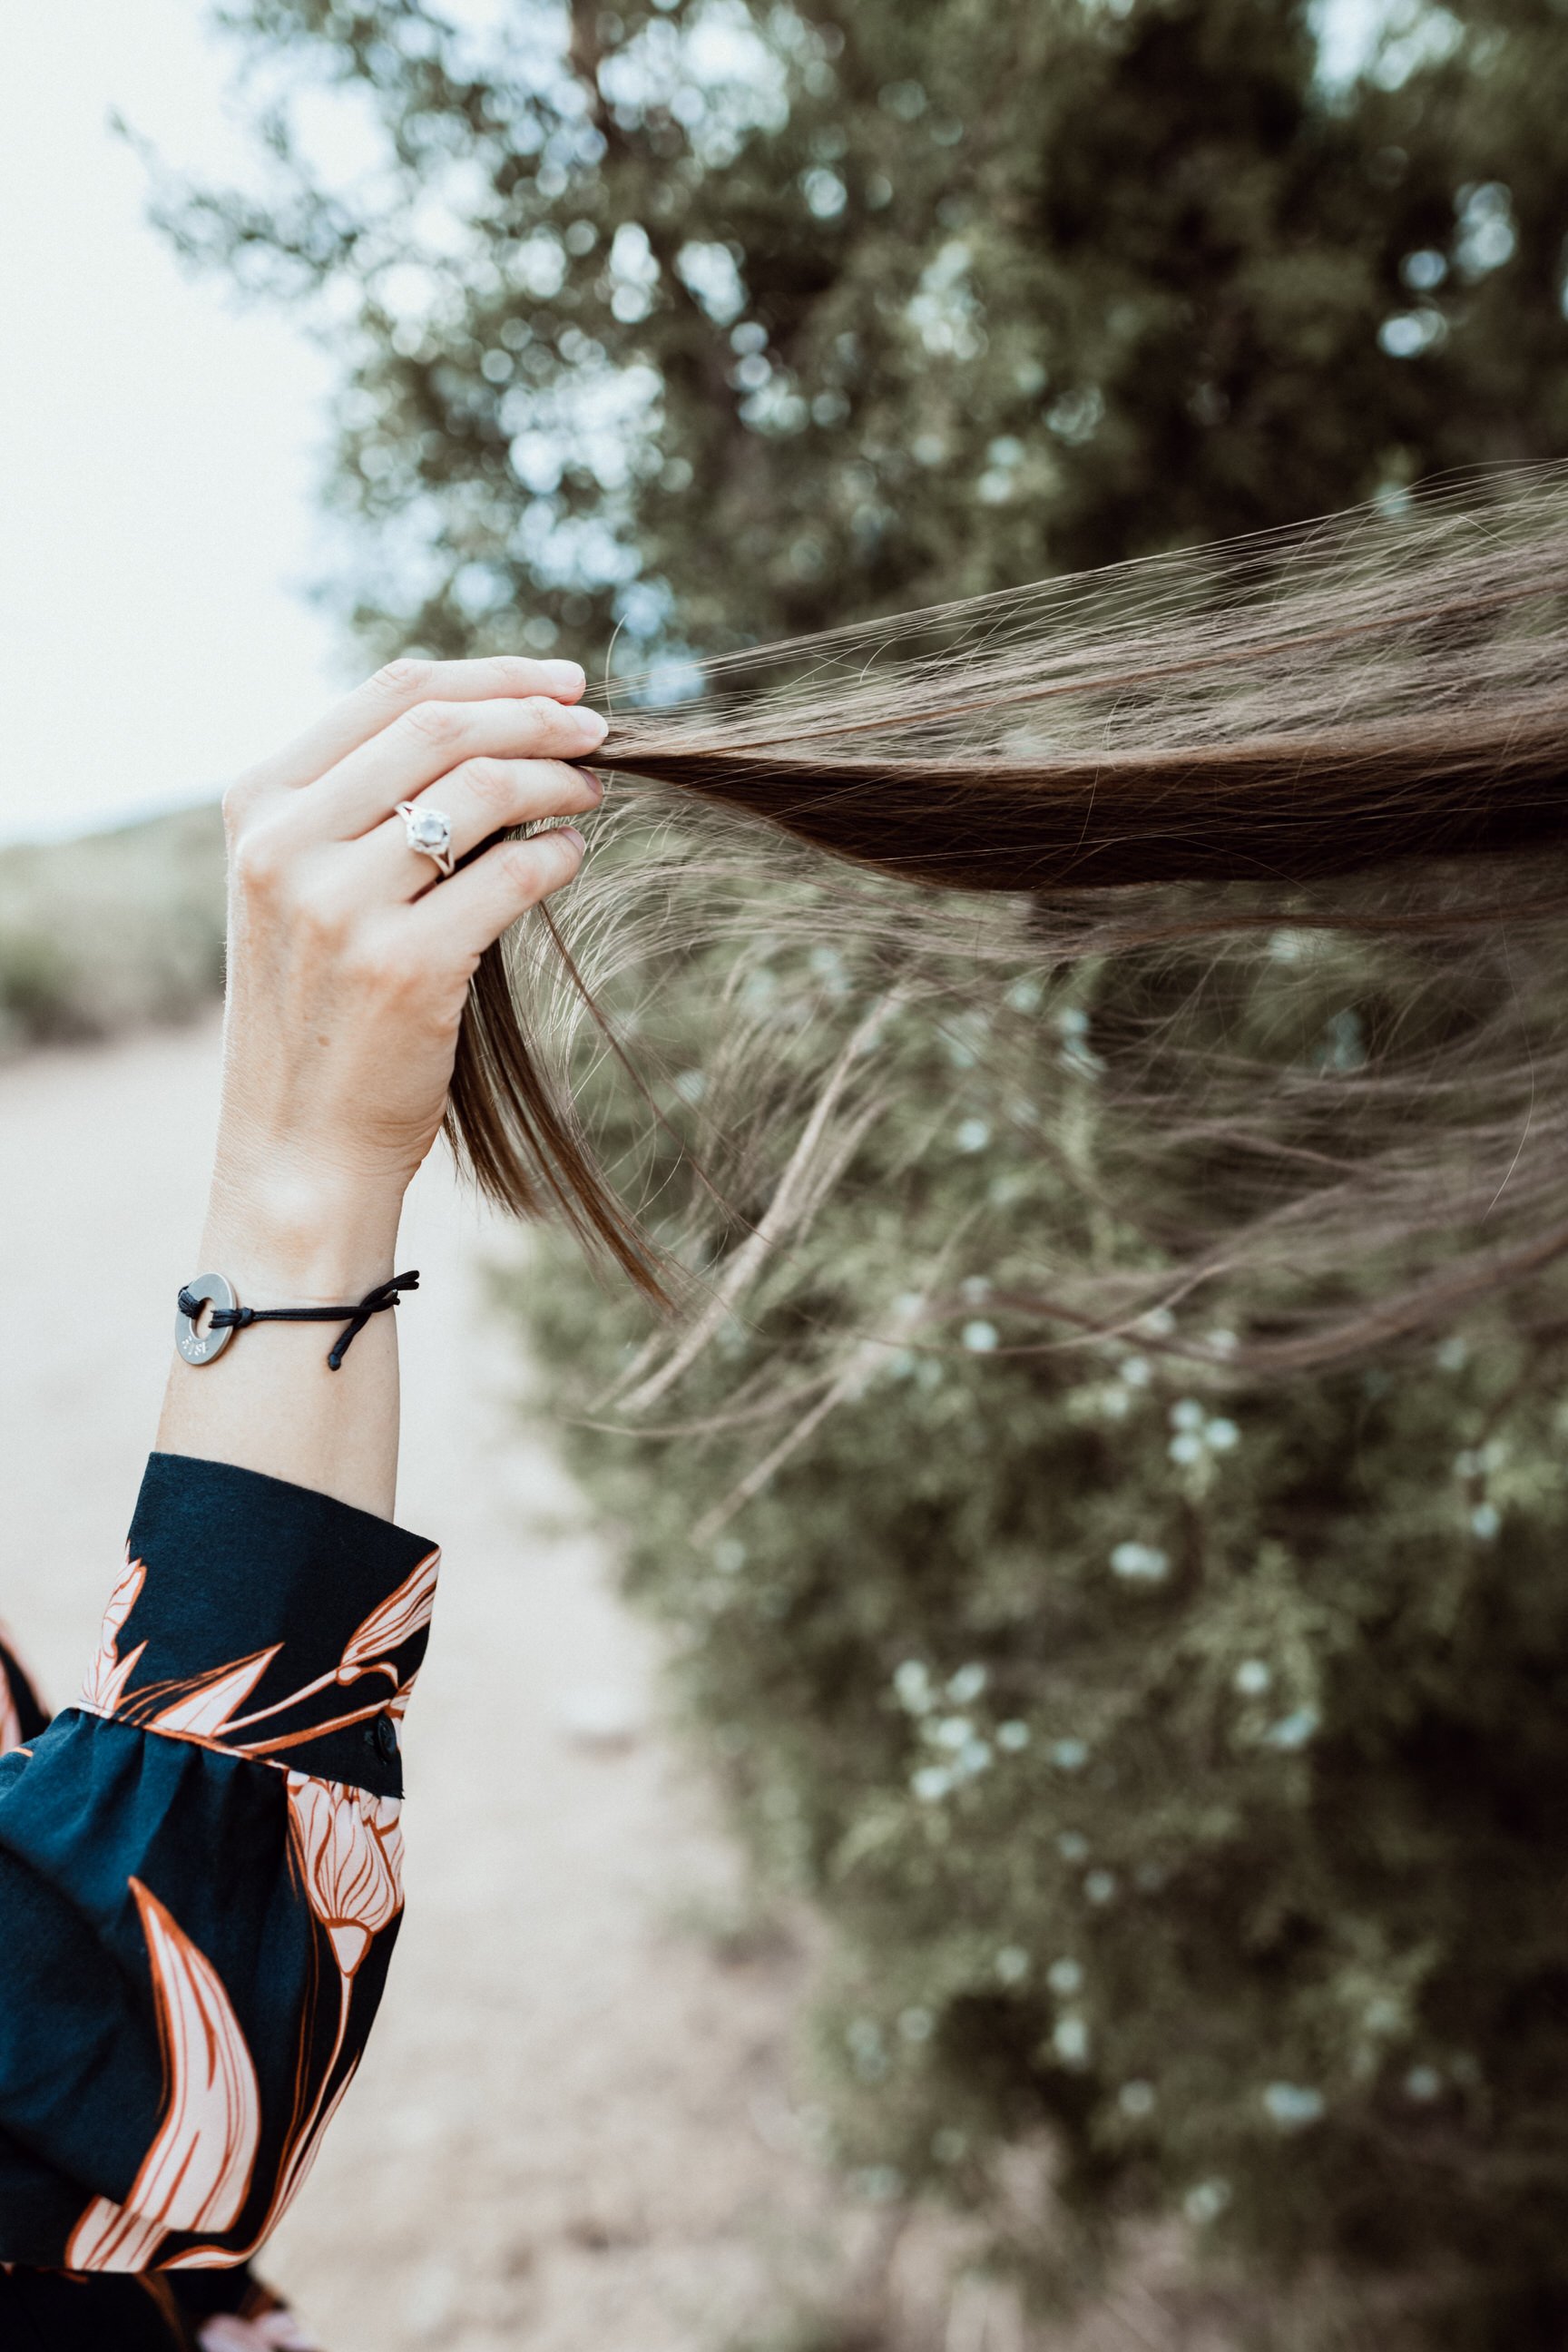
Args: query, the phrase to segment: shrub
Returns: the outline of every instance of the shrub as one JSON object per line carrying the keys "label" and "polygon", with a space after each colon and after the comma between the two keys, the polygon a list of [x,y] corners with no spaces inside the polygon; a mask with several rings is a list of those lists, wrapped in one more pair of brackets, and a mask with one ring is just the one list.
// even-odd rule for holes
{"label": "shrub", "polygon": [[[1112,974],[1089,966],[1052,994],[1025,971],[1011,1002],[1038,1042],[1029,1099],[1000,1098],[963,1014],[890,1020],[886,1103],[834,1195],[648,1418],[669,1434],[617,1427],[613,1394],[647,1336],[641,1312],[560,1254],[530,1270],[514,1303],[542,1360],[573,1367],[574,1462],[623,1545],[631,1588],[675,1630],[681,1673],[758,1854],[823,1906],[837,1933],[817,2024],[831,2067],[837,2152],[872,2199],[932,2188],[984,2208],[1008,2150],[1049,2137],[1058,2206],[1005,2226],[1012,2254],[1041,2286],[1061,2284],[1064,2211],[1078,2277],[1123,2219],[1175,2209],[1198,2242],[1298,2278],[1316,2261],[1397,2291],[1375,2339],[1488,2347],[1557,2345],[1568,2325],[1568,1937],[1562,1896],[1568,1768],[1564,1318],[1547,1291],[1372,1364],[1270,1384],[1239,1376],[1211,1316],[1160,1313],[1096,1345],[1046,1345],[1005,1303],[1054,1254],[1149,1261],[1149,1219],[1120,1221],[1098,1030]],[[637,1034],[678,1073],[660,1105],[712,1147],[731,1112],[699,1077],[724,977],[700,955],[660,975]],[[760,1097],[796,1086],[814,1017],[847,1023],[863,1010],[856,977],[822,951],[775,974],[774,1026],[736,1084]],[[1320,1001],[1300,1050],[1321,1056],[1339,1033]],[[754,1219],[742,1136],[731,1197]],[[641,1108],[616,1097],[605,1114],[631,1137]],[[668,1139],[653,1182],[679,1192]],[[934,1275],[953,1312],[930,1321]]]}
{"label": "shrub", "polygon": [[142,1024],[187,1019],[221,994],[224,932],[224,854],[221,819],[216,806],[202,806],[63,843],[11,847],[0,854],[0,1051],[107,1036]]}

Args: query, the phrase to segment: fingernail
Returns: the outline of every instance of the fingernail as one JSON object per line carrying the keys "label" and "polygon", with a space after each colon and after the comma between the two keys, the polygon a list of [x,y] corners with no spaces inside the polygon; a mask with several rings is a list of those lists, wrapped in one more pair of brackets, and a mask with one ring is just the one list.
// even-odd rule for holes
{"label": "fingernail", "polygon": [[584,769],[580,772],[594,792],[596,802],[602,802],[606,788],[604,778],[596,772],[590,769]]}
{"label": "fingernail", "polygon": [[552,685],[556,686],[565,692],[582,692],[586,685],[585,672],[578,663],[565,660],[549,660],[542,666]]}
{"label": "fingernail", "polygon": [[573,715],[582,733],[595,744],[603,741],[608,731],[608,720],[599,713],[586,707],[579,707]]}
{"label": "fingernail", "polygon": [[580,852],[585,854],[587,845],[584,835],[574,826],[569,824],[556,828],[563,836],[573,842]]}

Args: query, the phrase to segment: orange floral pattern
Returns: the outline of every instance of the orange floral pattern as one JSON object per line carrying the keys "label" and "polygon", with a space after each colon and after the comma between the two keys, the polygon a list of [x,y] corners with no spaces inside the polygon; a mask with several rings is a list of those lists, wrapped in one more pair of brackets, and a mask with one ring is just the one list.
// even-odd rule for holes
{"label": "orange floral pattern", "polygon": [[251,2182],[260,2124],[259,2091],[254,2064],[226,1991],[215,1969],[148,1889],[134,1877],[129,1882],[145,1935],[157,2005],[165,2086],[163,2118],[123,2206],[100,2198],[88,2205],[67,2247],[66,2267],[78,2271],[144,2269],[169,2231],[225,2231],[237,2220]]}
{"label": "orange floral pattern", "polygon": [[373,1937],[395,1918],[403,1906],[402,1871],[403,1851],[397,1801],[373,1797],[367,1791],[290,1771],[288,1776],[289,1817],[310,1908],[326,1930],[342,1975],[351,1979],[360,1966]]}
{"label": "orange floral pattern", "polygon": [[[47,1722],[0,1639],[0,1750],[20,1748],[0,1777],[0,1916],[70,1917],[58,1989],[34,1947],[18,1974],[0,1932],[0,2006],[26,2000],[36,2049],[59,2040],[59,2092],[35,2063],[9,2080],[0,2036],[0,2134],[31,2172],[25,2226],[0,2200],[0,2344],[6,2340],[6,2277],[30,2265],[102,2302],[105,2347],[114,2340],[116,2300],[142,2280],[179,2342],[209,2352],[307,2352],[308,2339],[244,2268],[302,2185],[361,2063],[403,1906],[399,1732],[424,1655],[440,1559],[434,1546],[324,1496],[220,1464],[155,1454],[78,1706]],[[101,1956],[102,2020],[82,2010],[82,1957]]]}
{"label": "orange floral pattern", "polygon": [[100,1645],[84,1683],[81,1702],[83,1707],[103,1715],[113,1715],[120,1706],[130,1679],[146,1647],[140,1643],[122,1662],[118,1654],[119,1638],[144,1584],[146,1572],[142,1559],[131,1559],[128,1549],[126,1568],[110,1597],[102,1622]]}
{"label": "orange floral pattern", "polygon": [[22,1745],[24,1736],[20,1712],[4,1658],[0,1656],[0,1756]]}

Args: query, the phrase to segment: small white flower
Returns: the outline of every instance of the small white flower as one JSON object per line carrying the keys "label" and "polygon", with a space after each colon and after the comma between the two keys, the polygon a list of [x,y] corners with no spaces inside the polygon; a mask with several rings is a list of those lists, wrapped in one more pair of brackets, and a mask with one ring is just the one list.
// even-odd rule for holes
{"label": "small white flower", "polygon": [[1287,1751],[1297,1750],[1308,1745],[1320,1727],[1320,1719],[1315,1710],[1302,1706],[1275,1722],[1263,1735],[1265,1741],[1273,1748]]}
{"label": "small white flower", "polygon": [[977,1662],[961,1666],[950,1678],[946,1685],[948,1696],[960,1706],[970,1704],[984,1691],[988,1678],[986,1667]]}
{"label": "small white flower", "polygon": [[725,1575],[736,1575],[744,1565],[747,1556],[746,1545],[735,1538],[727,1537],[715,1543],[713,1553],[714,1563],[719,1570]]}
{"label": "small white flower", "polygon": [[1320,2120],[1325,2112],[1326,2104],[1322,2094],[1314,2088],[1281,2081],[1267,2085],[1262,2094],[1262,2103],[1271,2120],[1282,2130],[1301,2129]]}
{"label": "small white flower", "polygon": [[1168,1451],[1170,1460],[1182,1466],[1191,1466],[1202,1459],[1205,1450],[1202,1437],[1194,1432],[1182,1432],[1170,1441]]}
{"label": "small white flower", "polygon": [[1237,1424],[1227,1418],[1220,1417],[1208,1421],[1203,1432],[1205,1443],[1212,1451],[1224,1452],[1231,1450],[1238,1444],[1240,1433]]}
{"label": "small white flower", "polygon": [[1258,1696],[1267,1693],[1271,1686],[1273,1679],[1272,1671],[1265,1660],[1250,1658],[1240,1663],[1234,1675],[1234,1688],[1244,1696]]}
{"label": "small white flower", "polygon": [[1059,2059],[1068,2066],[1078,2067],[1087,2063],[1091,2041],[1086,2021],[1075,2012],[1067,2012],[1058,2019],[1052,2032],[1052,2044]]}
{"label": "small white flower", "polygon": [[1169,1417],[1172,1428],[1191,1432],[1202,1430],[1206,1417],[1204,1406],[1194,1399],[1188,1398],[1178,1401],[1171,1407]]}
{"label": "small white flower", "polygon": [[1470,1515],[1470,1526],[1473,1533],[1479,1539],[1489,1541],[1497,1536],[1500,1528],[1500,1516],[1495,1506],[1488,1501],[1478,1506]]}
{"label": "small white flower", "polygon": [[978,1738],[967,1742],[958,1756],[956,1767],[967,1777],[972,1777],[987,1769],[993,1761],[993,1749],[988,1742]]}
{"label": "small white flower", "polygon": [[914,2043],[923,2042],[930,2038],[933,2030],[934,2021],[929,2010],[918,2006],[906,2009],[900,2013],[898,2021],[900,2032],[904,2039]]}
{"label": "small white flower", "polygon": [[1114,1874],[1107,1869],[1097,1869],[1089,1873],[1083,1883],[1085,1895],[1091,1904],[1102,1906],[1112,1901],[1118,1890],[1118,1882]]}
{"label": "small white flower", "polygon": [[1405,2074],[1403,2086],[1407,2096],[1418,2102],[1426,2103],[1436,2099],[1440,2094],[1442,2086],[1441,2078],[1436,2069],[1427,2064],[1419,2064],[1411,2068]]}
{"label": "small white flower", "polygon": [[1465,1369],[1469,1360],[1469,1346],[1463,1336],[1455,1334],[1442,1341],[1436,1351],[1436,1361],[1442,1370],[1451,1372],[1458,1372]]}
{"label": "small white flower", "polygon": [[910,1713],[923,1713],[934,1701],[929,1673],[923,1663],[917,1660],[906,1660],[900,1664],[893,1676],[894,1688],[900,1704]]}
{"label": "small white flower", "polygon": [[1070,1864],[1078,1864],[1087,1859],[1089,1850],[1089,1842],[1080,1832],[1069,1831],[1061,1833],[1058,1840],[1058,1851],[1064,1860]]}
{"label": "small white flower", "polygon": [[1047,1972],[1047,1981],[1050,1990],[1060,1998],[1069,1999],[1080,1991],[1084,1979],[1083,1969],[1077,1961],[1069,1958],[1061,1958],[1052,1963]]}
{"label": "small white flower", "polygon": [[937,1745],[954,1752],[963,1749],[974,1736],[974,1727],[969,1717],[962,1716],[952,1716],[941,1719],[929,1728],[929,1736]]}
{"label": "small white flower", "polygon": [[943,1768],[937,1766],[922,1766],[911,1775],[910,1787],[914,1795],[923,1802],[937,1802],[950,1792],[952,1785],[951,1776]]}
{"label": "small white flower", "polygon": [[1147,1360],[1140,1355],[1131,1355],[1124,1360],[1119,1369],[1119,1377],[1128,1387],[1140,1388],[1146,1387],[1152,1379],[1152,1369]]}
{"label": "small white flower", "polygon": [[1230,2203],[1232,2196],[1230,2185],[1224,2179],[1215,2178],[1195,2184],[1184,2200],[1184,2210],[1187,2217],[1194,2225],[1203,2226],[1217,2219]]}
{"label": "small white flower", "polygon": [[1152,2113],[1156,2103],[1156,2095],[1153,2085],[1145,2079],[1133,2079],[1122,2084],[1119,2093],[1119,2104],[1123,2113],[1132,2119],[1143,2118]]}
{"label": "small white flower", "polygon": [[989,1352],[998,1346],[999,1335],[995,1326],[987,1320],[976,1319],[965,1324],[961,1334],[963,1347],[972,1352]]}
{"label": "small white flower", "polygon": [[1124,1580],[1154,1582],[1166,1579],[1170,1565],[1168,1556],[1163,1550],[1135,1540],[1127,1540],[1115,1547],[1110,1555],[1110,1565],[1114,1573]]}
{"label": "small white flower", "polygon": [[1029,1972],[1029,1955],[1022,1947],[1008,1946],[1001,1948],[996,1954],[994,1964],[996,1975],[1003,1983],[1012,1985],[1021,1982]]}
{"label": "small white flower", "polygon": [[997,1745],[1006,1751],[1016,1753],[1026,1748],[1029,1745],[1030,1734],[1028,1724],[1018,1720],[1010,1720],[1003,1723],[997,1727],[996,1738]]}
{"label": "small white flower", "polygon": [[1065,1738],[1054,1742],[1050,1749],[1050,1759],[1059,1769],[1073,1772],[1082,1769],[1089,1760],[1089,1748],[1083,1741],[1076,1738]]}
{"label": "small white flower", "polygon": [[961,1122],[956,1131],[955,1141],[960,1151],[970,1154],[983,1150],[990,1143],[992,1130],[986,1122],[977,1118],[969,1118]]}

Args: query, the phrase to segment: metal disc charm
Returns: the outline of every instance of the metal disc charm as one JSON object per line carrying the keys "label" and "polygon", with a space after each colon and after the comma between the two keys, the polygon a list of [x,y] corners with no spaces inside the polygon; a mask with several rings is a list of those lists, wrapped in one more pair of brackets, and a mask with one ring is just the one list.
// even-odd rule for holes
{"label": "metal disc charm", "polygon": [[[199,1334],[194,1318],[177,1310],[175,1331],[176,1346],[184,1361],[197,1368],[214,1361],[234,1336],[235,1327],[228,1325]],[[206,1274],[194,1278],[184,1286],[196,1299],[224,1309],[232,1309],[239,1304],[233,1287],[226,1278],[218,1274]]]}

